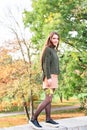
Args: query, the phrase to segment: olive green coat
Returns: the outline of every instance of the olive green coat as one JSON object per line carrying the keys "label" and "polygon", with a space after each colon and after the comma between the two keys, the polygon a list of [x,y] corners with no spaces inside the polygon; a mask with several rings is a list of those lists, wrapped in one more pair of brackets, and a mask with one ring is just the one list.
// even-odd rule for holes
{"label": "olive green coat", "polygon": [[46,76],[48,80],[50,77],[51,79],[51,74],[57,74],[58,76],[59,72],[59,60],[56,49],[54,48],[46,47],[46,48],[43,54],[42,59],[42,63],[43,77],[43,81]]}

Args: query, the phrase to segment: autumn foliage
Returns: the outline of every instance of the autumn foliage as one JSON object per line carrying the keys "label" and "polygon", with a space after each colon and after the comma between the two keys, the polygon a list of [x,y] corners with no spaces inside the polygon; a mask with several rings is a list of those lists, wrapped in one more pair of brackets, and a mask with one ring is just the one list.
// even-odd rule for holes
{"label": "autumn foliage", "polygon": [[[11,56],[10,56],[8,52],[9,52],[9,51],[5,49],[1,49],[0,52],[0,111],[8,111],[14,108],[17,108],[17,110],[23,108],[23,104],[22,104],[23,102],[21,97],[23,93],[24,95],[28,105],[29,99],[29,85],[28,87],[29,81],[27,71],[27,65],[30,64],[26,62],[26,66],[23,60],[22,59],[16,60],[13,61]],[[34,83],[31,84],[33,89],[34,86],[35,88],[35,92],[37,91],[35,85],[36,85],[35,76],[36,76],[38,71],[36,71],[33,69],[32,74],[33,74],[32,78],[32,82]],[[37,85],[40,86],[40,84]],[[31,66],[33,67],[33,65]]]}

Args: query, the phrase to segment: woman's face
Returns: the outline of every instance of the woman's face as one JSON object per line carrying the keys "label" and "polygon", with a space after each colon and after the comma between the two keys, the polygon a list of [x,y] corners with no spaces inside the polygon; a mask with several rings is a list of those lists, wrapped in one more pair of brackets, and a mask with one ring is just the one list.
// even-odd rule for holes
{"label": "woman's face", "polygon": [[52,42],[54,46],[58,46],[57,45],[59,41],[59,39],[58,35],[54,34],[51,39],[51,43]]}

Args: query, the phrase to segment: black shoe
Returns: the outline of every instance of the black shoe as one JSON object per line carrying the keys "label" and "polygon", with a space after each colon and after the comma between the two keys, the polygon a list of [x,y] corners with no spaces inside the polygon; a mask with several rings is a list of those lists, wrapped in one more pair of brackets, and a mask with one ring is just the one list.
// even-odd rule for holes
{"label": "black shoe", "polygon": [[54,121],[55,120],[49,119],[51,120],[46,120],[46,124],[49,124],[51,126],[58,126],[60,124]]}
{"label": "black shoe", "polygon": [[37,120],[33,120],[35,121],[31,120],[28,122],[32,125],[31,126],[38,130],[41,129],[42,129],[42,127]]}

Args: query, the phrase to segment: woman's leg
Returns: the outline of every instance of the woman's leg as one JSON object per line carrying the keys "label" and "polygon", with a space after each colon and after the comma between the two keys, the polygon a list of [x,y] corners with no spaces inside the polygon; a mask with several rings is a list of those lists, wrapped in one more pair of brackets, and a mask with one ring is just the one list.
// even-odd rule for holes
{"label": "woman's leg", "polygon": [[[52,99],[52,95],[50,95],[46,94],[45,100],[39,105],[34,115],[33,120],[37,120],[38,117],[42,110],[46,108],[47,104],[49,106],[47,108],[51,105],[48,104],[51,104]],[[48,111],[47,113],[49,113]],[[49,109],[49,110],[50,110],[51,109]],[[47,110],[48,110],[48,109],[47,109]]]}
{"label": "woman's leg", "polygon": [[51,103],[50,103],[46,106],[45,110],[46,116],[46,120],[49,120],[51,117]]}
{"label": "woman's leg", "polygon": [[[50,120],[51,118],[51,102],[45,107],[46,119],[46,120]],[[50,89],[49,94],[53,95],[55,89]]]}

